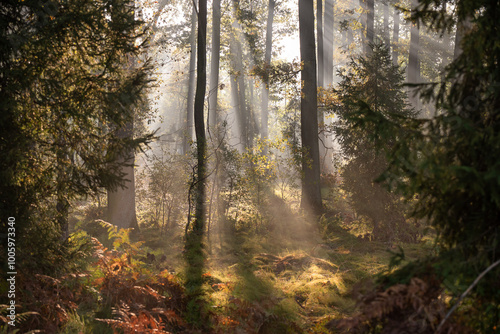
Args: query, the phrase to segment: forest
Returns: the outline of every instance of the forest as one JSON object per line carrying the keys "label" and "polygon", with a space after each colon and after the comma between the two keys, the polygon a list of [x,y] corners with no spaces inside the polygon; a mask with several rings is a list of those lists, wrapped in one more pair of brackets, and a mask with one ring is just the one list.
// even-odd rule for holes
{"label": "forest", "polygon": [[5,0],[0,3],[0,255],[3,267],[0,288],[0,333],[196,333],[275,334],[378,333],[391,334],[500,333],[500,11],[499,0]]}

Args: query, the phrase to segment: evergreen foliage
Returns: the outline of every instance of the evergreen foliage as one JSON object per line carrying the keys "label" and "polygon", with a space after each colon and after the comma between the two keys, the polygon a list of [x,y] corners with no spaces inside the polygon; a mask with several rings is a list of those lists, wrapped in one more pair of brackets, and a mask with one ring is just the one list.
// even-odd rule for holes
{"label": "evergreen foliage", "polygon": [[[343,183],[342,187],[351,195],[353,208],[360,214],[370,219],[373,225],[373,236],[377,239],[384,240],[403,239],[410,242],[413,234],[404,217],[405,206],[395,194],[389,192],[374,181],[387,168],[387,160],[369,140],[369,134],[377,130],[377,124],[361,128],[358,124],[357,117],[363,108],[369,108],[381,114],[390,119],[396,120],[402,117],[411,117],[415,115],[414,111],[407,106],[406,95],[403,89],[404,71],[397,66],[393,65],[390,57],[388,48],[382,44],[371,44],[372,51],[366,55],[351,59],[348,67],[338,73],[342,80],[337,87],[338,104],[332,109],[338,114],[339,118],[334,128],[343,151],[344,158],[348,161],[342,172]],[[391,137],[387,137],[381,145],[388,149],[394,145],[400,135],[396,134]]]}
{"label": "evergreen foliage", "polygon": [[16,217],[17,234],[22,235],[18,244],[18,260],[36,255],[40,261],[30,261],[31,265],[48,266],[47,270],[60,261],[50,257],[60,253],[57,235],[64,232],[58,224],[68,211],[70,201],[78,196],[95,194],[101,187],[116,188],[122,182],[117,157],[125,147],[137,147],[148,140],[148,135],[133,139],[118,139],[116,133],[134,114],[134,107],[142,102],[142,93],[148,82],[148,63],[131,67],[145,46],[136,44],[138,40],[146,41],[147,36],[134,16],[134,2],[121,0],[105,1],[71,0],[67,1],[10,1],[1,3],[0,88],[1,111],[0,116],[0,153],[2,157],[0,181],[0,210],[4,228],[8,216]]}
{"label": "evergreen foliage", "polygon": [[[461,46],[463,53],[447,68],[445,81],[437,84],[420,86],[422,97],[435,104],[440,115],[431,119],[418,120],[407,118],[395,121],[368,105],[361,109],[355,118],[359,130],[377,127],[372,138],[375,144],[382,147],[396,133],[402,133],[401,139],[388,149],[389,164],[381,179],[387,184],[400,191],[408,200],[419,196],[412,215],[418,218],[428,218],[438,233],[437,242],[437,255],[433,258],[406,266],[396,273],[385,278],[384,282],[391,284],[420,275],[415,267],[426,268],[427,275],[435,275],[453,295],[452,304],[461,302],[458,298],[477,278],[481,278],[465,298],[464,305],[455,312],[456,318],[477,332],[494,333],[500,325],[500,294],[499,283],[500,268],[496,267],[483,276],[483,272],[499,259],[500,213],[500,107],[499,73],[500,52],[498,46],[498,19],[500,12],[498,1],[479,1],[466,0],[456,3],[459,22],[471,19],[472,27],[464,36]],[[414,19],[424,21],[439,32],[450,27],[456,22],[447,13],[434,9],[441,7],[442,1],[423,0],[415,12]],[[442,321],[452,321],[453,317]]]}

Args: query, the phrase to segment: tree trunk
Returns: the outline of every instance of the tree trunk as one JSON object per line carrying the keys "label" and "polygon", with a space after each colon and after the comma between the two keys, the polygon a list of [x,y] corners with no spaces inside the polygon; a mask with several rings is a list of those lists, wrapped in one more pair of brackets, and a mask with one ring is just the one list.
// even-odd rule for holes
{"label": "tree trunk", "polygon": [[194,99],[195,91],[195,83],[196,75],[195,77],[196,65],[196,52],[197,48],[196,43],[196,21],[197,15],[196,10],[193,6],[193,10],[191,18],[190,48],[189,77],[188,85],[187,104],[186,133],[184,137],[183,146],[183,153],[186,154],[189,149],[189,143],[192,139],[193,127]]}
{"label": "tree trunk", "polygon": [[[246,100],[246,89],[243,64],[243,48],[240,41],[243,39],[237,19],[238,18],[234,18],[233,25],[233,32],[230,41],[230,48],[232,68],[233,73],[232,76],[235,80],[234,87],[232,82],[232,87],[236,89],[236,93],[234,96],[237,100],[235,107],[239,130],[240,140],[243,152],[249,147],[249,118]],[[239,3],[237,0],[233,0],[233,12],[236,17],[239,7]]]}
{"label": "tree trunk", "polygon": [[209,116],[208,125],[212,130],[217,132],[218,114],[217,107],[218,99],[219,77],[220,51],[221,18],[221,0],[213,0],[212,31],[212,42],[211,63],[210,78],[209,99],[208,110]]}
{"label": "tree trunk", "polygon": [[[407,79],[408,83],[419,83],[420,78],[419,59],[418,55],[419,47],[419,30],[418,23],[411,23],[411,31],[410,44],[408,64],[408,74]],[[416,90],[412,88],[409,92],[409,96],[411,104],[414,108],[419,109],[419,99]],[[418,0],[412,0],[412,11],[418,4]]]}
{"label": "tree trunk", "polygon": [[[121,228],[138,228],[135,204],[135,179],[134,170],[135,154],[133,149],[126,149],[118,158],[122,165],[121,171],[124,175],[124,183],[123,187],[119,187],[115,190],[108,190],[108,219],[110,223]],[[132,138],[134,125],[132,119],[118,131],[117,136],[119,138]]]}
{"label": "tree trunk", "polygon": [[392,46],[392,56],[393,64],[397,66],[399,64],[398,60],[399,54],[398,50],[399,36],[399,30],[400,16],[399,12],[397,8],[394,8],[394,13],[393,17],[394,23],[393,37]]}
{"label": "tree trunk", "polygon": [[198,40],[197,75],[196,89],[194,109],[194,118],[196,139],[197,155],[197,186],[195,219],[193,229],[195,232],[202,233],[204,228],[205,214],[205,194],[206,162],[205,158],[206,148],[206,140],[204,118],[204,104],[206,88],[206,36],[207,14],[207,4],[206,0],[199,0],[198,29]]}
{"label": "tree trunk", "polygon": [[301,60],[304,64],[301,73],[301,79],[303,83],[301,98],[301,126],[302,148],[302,198],[301,207],[315,214],[319,214],[322,210],[322,205],[320,187],[320,175],[319,156],[318,133],[317,98],[316,59],[315,51],[314,26],[314,15],[313,0],[299,0],[299,32]]}
{"label": "tree trunk", "polygon": [[[265,70],[264,79],[264,84],[262,90],[261,118],[261,139],[264,141],[268,139],[269,133],[268,127],[269,109],[269,67],[271,62],[272,52],[272,35],[274,15],[275,0],[269,0],[268,11],[267,25],[266,32],[266,45],[264,61]],[[263,153],[267,153],[267,151]]]}
{"label": "tree trunk", "polygon": [[205,258],[203,251],[203,240],[205,229],[205,204],[206,192],[205,188],[206,178],[206,139],[204,119],[204,105],[206,89],[206,37],[207,15],[207,0],[199,0],[198,23],[198,35],[197,44],[198,48],[197,63],[197,75],[196,90],[194,108],[194,120],[196,139],[197,159],[197,163],[195,183],[196,199],[195,210],[195,217],[192,228],[186,238],[186,258],[187,262],[186,285],[186,291],[189,301],[187,318],[189,322],[205,331],[208,327],[206,317],[207,312],[203,311],[205,304],[203,297],[203,274]]}

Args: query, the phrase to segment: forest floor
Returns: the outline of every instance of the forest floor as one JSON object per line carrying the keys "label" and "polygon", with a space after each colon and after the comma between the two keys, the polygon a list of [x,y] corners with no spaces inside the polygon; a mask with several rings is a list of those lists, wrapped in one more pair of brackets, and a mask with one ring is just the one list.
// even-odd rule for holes
{"label": "forest floor", "polygon": [[[261,226],[243,226],[211,236],[211,242],[207,248],[206,277],[206,289],[211,309],[217,320],[215,332],[222,333],[332,333],[324,326],[331,320],[350,316],[355,312],[357,296],[371,285],[377,274],[387,270],[391,257],[397,252],[404,250],[405,262],[424,256],[432,251],[432,243],[430,237],[417,244],[391,243],[371,241],[357,237],[353,230],[339,224],[336,217],[321,217],[320,224],[291,210],[278,197],[263,209],[271,219]],[[182,255],[178,255],[176,260],[169,256],[170,268],[181,268],[183,263]],[[171,240],[169,254],[180,254],[181,245]],[[158,247],[155,252],[157,259],[165,251]]]}
{"label": "forest floor", "polygon": [[[357,297],[368,288],[378,274],[387,271],[391,256],[404,250],[405,262],[422,257],[432,252],[431,237],[424,238],[422,242],[411,244],[370,241],[357,235],[364,232],[358,228],[360,224],[343,222],[338,214],[327,213],[319,219],[304,216],[277,196],[272,198],[258,211],[263,215],[250,220],[245,217],[219,223],[224,229],[213,226],[207,239],[204,281],[205,299],[213,333],[331,333],[326,326],[331,320],[348,317],[355,312]],[[129,236],[121,232],[91,223],[86,226],[87,234],[98,238],[98,261],[90,264],[85,285],[92,285],[91,290],[98,294],[82,303],[74,300],[79,305],[74,315],[62,329],[61,333],[112,333],[109,325],[133,332],[133,326],[158,323],[161,316],[155,316],[155,308],[143,305],[163,305],[163,318],[174,323],[167,332],[195,333],[187,323],[182,310],[187,305],[182,296],[182,283],[185,279],[183,229],[171,227],[168,231],[159,231],[158,227],[143,227],[138,235]],[[107,299],[116,306],[105,306],[100,300]],[[169,310],[162,295],[170,296]],[[138,314],[146,314],[149,318],[140,320]],[[129,308],[122,308],[125,302],[129,304]],[[102,319],[116,319],[117,314],[120,321]]]}

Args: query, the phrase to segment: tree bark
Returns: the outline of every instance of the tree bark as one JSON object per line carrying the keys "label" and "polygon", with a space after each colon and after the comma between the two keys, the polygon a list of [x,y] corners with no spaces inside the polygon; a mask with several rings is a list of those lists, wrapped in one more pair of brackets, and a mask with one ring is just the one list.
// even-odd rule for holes
{"label": "tree bark", "polygon": [[196,90],[194,108],[194,119],[196,139],[197,155],[197,186],[195,219],[193,227],[193,232],[202,234],[204,229],[205,215],[205,201],[206,161],[205,157],[206,153],[206,140],[204,118],[204,104],[206,89],[206,36],[207,14],[207,0],[199,0],[198,27],[198,36],[197,47],[199,51],[197,59],[197,75]]}
{"label": "tree bark", "polygon": [[[121,171],[124,175],[124,183],[123,187],[119,187],[115,190],[108,190],[108,219],[110,223],[121,228],[138,228],[135,203],[135,181],[134,168],[135,154],[133,149],[127,149],[118,158],[122,165]],[[133,120],[131,120],[118,131],[117,136],[119,138],[131,138],[133,135]]]}
{"label": "tree bark", "polygon": [[301,207],[311,213],[318,214],[322,212],[322,205],[320,187],[320,173],[319,156],[318,133],[317,98],[316,57],[315,53],[314,22],[314,15],[313,0],[299,0],[299,29],[300,49],[301,59],[303,66],[301,73],[302,86],[301,97],[301,126],[302,148],[302,196]]}
{"label": "tree bark", "polygon": [[218,114],[217,106],[218,100],[219,78],[220,52],[221,17],[221,0],[213,0],[212,27],[212,44],[211,61],[210,80],[208,112],[209,116],[208,126],[217,132]]}
{"label": "tree bark", "polygon": [[399,32],[400,16],[399,12],[397,8],[394,8],[394,13],[393,17],[394,23],[393,37],[392,46],[392,56],[393,64],[397,66],[398,64],[399,53],[398,49],[399,37]]}
{"label": "tree bark", "polygon": [[261,139],[265,141],[268,139],[269,133],[268,125],[269,111],[269,67],[271,62],[272,52],[272,35],[274,15],[275,4],[275,0],[269,0],[268,11],[266,34],[266,45],[264,61],[265,70],[264,79],[264,84],[262,90],[261,120]]}

